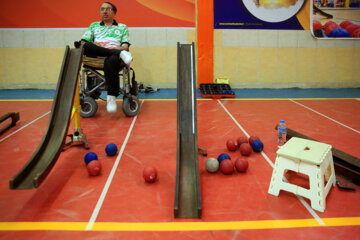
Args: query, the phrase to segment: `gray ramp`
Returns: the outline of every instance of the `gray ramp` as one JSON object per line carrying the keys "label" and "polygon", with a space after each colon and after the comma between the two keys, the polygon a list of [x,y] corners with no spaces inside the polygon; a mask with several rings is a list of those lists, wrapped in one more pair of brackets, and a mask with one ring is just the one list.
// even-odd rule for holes
{"label": "gray ramp", "polygon": [[49,120],[45,134],[40,144],[30,159],[18,173],[10,179],[10,189],[28,189],[37,188],[44,180],[56,162],[60,154],[64,144],[69,124],[71,120],[71,115],[74,98],[77,84],[82,58],[83,48],[70,49],[67,45],[65,52],[60,74]]}
{"label": "gray ramp", "polygon": [[176,182],[174,209],[174,214],[176,218],[200,218],[202,209],[201,205],[200,186],[199,178],[198,155],[197,134],[196,91],[194,43],[190,44],[178,44],[178,63],[177,96],[177,159]]}

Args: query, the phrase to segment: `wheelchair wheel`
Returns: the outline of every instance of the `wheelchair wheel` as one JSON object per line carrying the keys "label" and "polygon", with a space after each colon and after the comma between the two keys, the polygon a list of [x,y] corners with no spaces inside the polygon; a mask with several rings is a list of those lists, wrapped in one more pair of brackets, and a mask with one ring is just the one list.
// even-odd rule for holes
{"label": "wheelchair wheel", "polygon": [[136,116],[138,113],[140,109],[140,103],[137,97],[133,96],[131,97],[124,97],[122,105],[122,109],[126,116],[131,117]]}
{"label": "wheelchair wheel", "polygon": [[83,99],[81,106],[81,111],[80,113],[81,117],[85,118],[89,118],[91,117],[97,112],[98,106],[96,102],[93,98],[86,96]]}

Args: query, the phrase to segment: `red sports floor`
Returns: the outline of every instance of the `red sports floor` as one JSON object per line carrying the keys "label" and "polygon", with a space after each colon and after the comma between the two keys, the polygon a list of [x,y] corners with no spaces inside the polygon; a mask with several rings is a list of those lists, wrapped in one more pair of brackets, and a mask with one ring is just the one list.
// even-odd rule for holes
{"label": "red sports floor", "polygon": [[[248,157],[249,167],[248,172],[225,175],[220,172],[213,174],[207,172],[204,164],[207,157],[199,156],[200,177],[202,204],[202,219],[174,219],[173,212],[175,190],[177,121],[177,105],[175,100],[144,100],[139,114],[136,118],[127,118],[121,111],[121,102],[118,102],[119,112],[110,116],[106,111],[105,102],[99,102],[99,111],[93,118],[81,120],[81,126],[90,144],[90,150],[78,146],[70,148],[61,154],[54,168],[40,187],[32,190],[9,190],[9,180],[30,158],[40,142],[46,128],[52,101],[0,101],[0,115],[13,111],[20,112],[20,121],[12,128],[0,136],[0,239],[191,239],[360,239],[360,188],[356,186],[356,191],[344,191],[335,186],[328,194],[325,213],[312,210],[308,199],[302,201],[293,194],[281,191],[278,198],[267,193],[277,150],[275,126],[281,118],[285,120],[289,128],[332,146],[347,153],[360,158],[360,101],[356,99],[347,99],[239,100],[197,100],[198,145],[208,150],[208,157],[215,157],[226,151],[234,161],[240,152],[228,152],[225,145],[227,139],[254,134],[260,137],[265,147],[262,154],[254,153]],[[102,164],[102,174],[96,177],[89,177],[83,159],[84,155],[89,151],[97,153]],[[159,179],[154,184],[145,183],[142,177],[143,168],[150,165],[157,167]],[[112,142],[118,145],[119,151],[118,156],[108,157],[104,150],[106,145]],[[74,132],[71,125],[68,133]]]}

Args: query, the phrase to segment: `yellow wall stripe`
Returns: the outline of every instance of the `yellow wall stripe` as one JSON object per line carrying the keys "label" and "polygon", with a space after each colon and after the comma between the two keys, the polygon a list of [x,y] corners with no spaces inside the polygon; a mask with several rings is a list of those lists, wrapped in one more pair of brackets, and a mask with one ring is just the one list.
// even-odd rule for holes
{"label": "yellow wall stripe", "polygon": [[[314,219],[300,219],[278,220],[239,221],[223,222],[161,222],[145,223],[113,222],[96,222],[91,231],[199,231],[222,230],[240,230],[263,229],[301,228],[309,227],[360,226],[360,217],[345,217],[343,218],[324,218],[322,219],[326,226],[321,225]],[[0,231],[31,231],[42,230],[75,231],[85,231],[88,222],[0,222]]]}

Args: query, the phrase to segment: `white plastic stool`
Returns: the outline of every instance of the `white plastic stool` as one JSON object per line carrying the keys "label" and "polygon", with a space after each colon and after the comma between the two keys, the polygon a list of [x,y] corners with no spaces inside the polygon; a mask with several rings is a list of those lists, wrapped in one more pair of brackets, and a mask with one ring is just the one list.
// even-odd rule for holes
{"label": "white plastic stool", "polygon": [[[332,146],[327,144],[295,137],[292,137],[284,146],[277,151],[277,156],[269,188],[268,193],[277,196],[278,196],[281,189],[298,195],[310,199],[312,208],[321,212],[324,212],[326,204],[326,198],[332,185],[335,186],[336,180],[332,154],[331,150]],[[285,170],[289,170],[308,175],[309,177],[310,190],[288,182],[284,176]],[[324,175],[325,176],[327,183],[325,187]]]}

